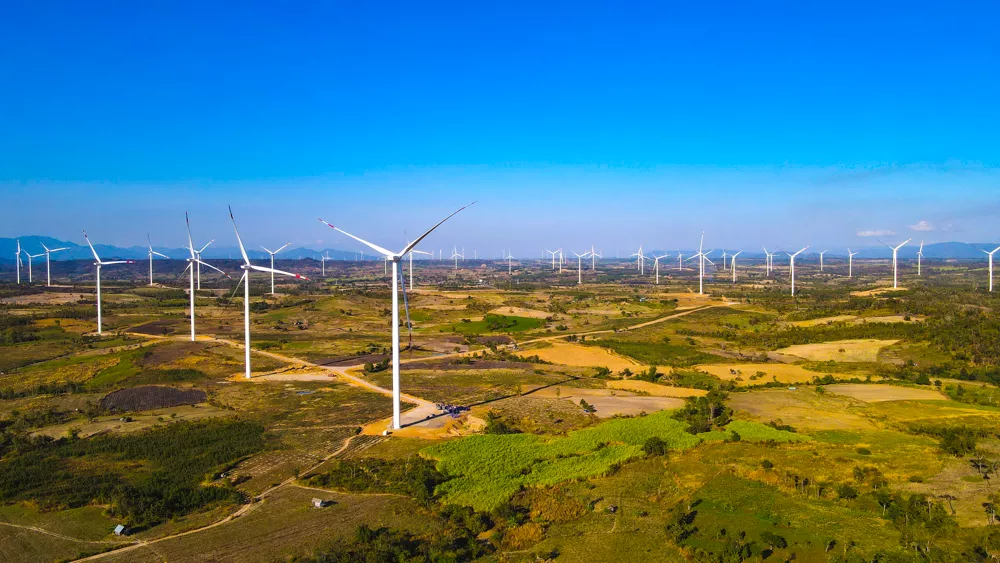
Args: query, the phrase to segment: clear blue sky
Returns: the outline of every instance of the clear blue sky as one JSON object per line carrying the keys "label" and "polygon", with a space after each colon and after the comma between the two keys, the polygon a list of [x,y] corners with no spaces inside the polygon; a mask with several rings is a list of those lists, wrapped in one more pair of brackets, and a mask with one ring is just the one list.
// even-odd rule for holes
{"label": "clear blue sky", "polygon": [[433,241],[432,246],[463,244],[493,253],[503,246],[534,255],[543,246],[686,247],[704,229],[711,244],[859,244],[859,231],[886,231],[933,240],[996,240],[1000,213],[1000,4],[993,2],[868,2],[512,3],[325,2],[316,4],[144,2],[11,2],[4,3],[0,28],[0,190],[20,211],[0,225],[0,237],[34,233],[76,240],[82,226],[114,244],[140,243],[148,229],[167,245],[179,245],[184,237],[178,216],[187,208],[200,217],[207,236],[227,237],[224,205],[232,201],[253,240],[290,239],[297,243],[349,247],[317,227],[316,214],[389,245],[471,199],[482,202]]}

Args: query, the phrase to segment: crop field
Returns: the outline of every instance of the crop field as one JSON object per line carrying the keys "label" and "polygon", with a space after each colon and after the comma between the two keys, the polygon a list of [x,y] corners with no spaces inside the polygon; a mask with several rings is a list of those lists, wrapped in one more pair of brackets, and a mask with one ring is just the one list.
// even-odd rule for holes
{"label": "crop field", "polygon": [[874,384],[870,385],[854,384],[838,384],[825,387],[830,392],[866,402],[899,401],[942,400],[947,398],[940,393],[931,389],[922,389],[916,388]]}
{"label": "crop field", "polygon": [[526,353],[537,355],[543,360],[556,364],[576,366],[595,367],[606,367],[616,372],[625,369],[635,369],[642,366],[639,362],[627,357],[613,353],[603,346],[590,346],[554,340],[549,342],[546,346],[536,348],[532,347],[526,348]]}
{"label": "crop field", "polygon": [[880,350],[896,343],[896,340],[853,339],[812,344],[795,345],[777,350],[778,353],[794,356],[813,361],[863,362],[877,362]]}
{"label": "crop field", "polygon": [[629,391],[634,391],[654,396],[682,398],[703,396],[707,394],[707,390],[670,386],[639,380],[613,380],[607,382],[607,386],[612,389],[617,389]]}
{"label": "crop field", "polygon": [[825,374],[808,370],[801,366],[792,364],[768,363],[744,363],[740,364],[699,364],[693,368],[711,375],[725,381],[732,381],[741,386],[751,386],[771,383],[796,384],[810,382]]}

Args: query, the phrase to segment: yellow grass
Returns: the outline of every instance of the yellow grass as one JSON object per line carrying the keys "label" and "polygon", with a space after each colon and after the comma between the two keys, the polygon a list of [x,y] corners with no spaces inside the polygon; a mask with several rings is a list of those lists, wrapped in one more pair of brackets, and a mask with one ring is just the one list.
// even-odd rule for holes
{"label": "yellow grass", "polygon": [[799,327],[809,327],[821,325],[833,322],[852,320],[857,317],[853,315],[838,315],[836,316],[826,317],[801,321],[788,322],[789,325]]}
{"label": "yellow grass", "polygon": [[874,430],[873,424],[865,418],[848,410],[853,401],[845,397],[828,393],[820,394],[809,388],[794,391],[783,389],[765,389],[752,391],[745,393],[735,393],[730,396],[729,404],[734,410],[751,415],[762,422],[777,420],[800,429],[825,430]]}
{"label": "yellow grass", "polygon": [[[813,378],[822,375],[816,372],[807,370],[797,365],[773,363],[739,363],[735,364],[703,364],[695,366],[695,368],[727,381],[743,379],[736,384],[743,386],[750,386],[773,382],[775,378],[780,382],[789,384],[811,382]],[[749,377],[758,373],[763,371],[764,375],[752,380]],[[733,374],[731,369],[741,373]]]}
{"label": "yellow grass", "polygon": [[866,317],[861,317],[853,315],[839,315],[808,320],[788,322],[789,325],[799,327],[808,327],[821,325],[833,322],[849,322],[853,324],[874,323],[886,323],[917,322],[922,321],[924,317],[918,317],[914,316],[907,320],[905,315],[893,315]]}
{"label": "yellow grass", "polygon": [[895,340],[852,339],[809,344],[796,345],[777,350],[778,353],[795,356],[814,361],[864,362],[877,362],[877,354],[883,348],[899,342]]}
{"label": "yellow grass", "polygon": [[667,386],[645,381],[637,380],[612,380],[606,382],[607,387],[612,389],[642,392],[654,396],[682,398],[707,395],[707,391],[699,389]]}
{"label": "yellow grass", "polygon": [[643,412],[650,413],[662,410],[679,408],[684,405],[683,399],[663,396],[638,396],[628,391],[609,389],[596,389],[578,388],[558,386],[541,389],[531,394],[535,397],[550,398],[558,398],[578,404],[581,399],[585,400],[597,410],[593,413],[600,418],[607,418],[617,415],[637,415]]}
{"label": "yellow grass", "polygon": [[861,291],[857,291],[851,292],[851,296],[859,296],[863,297],[870,296],[875,296],[886,293],[890,293],[900,291],[905,291],[909,288],[900,287],[896,288],[887,287],[882,288],[878,288],[870,290]]}
{"label": "yellow grass", "polygon": [[552,315],[548,312],[520,307],[504,306],[492,310],[490,313],[500,315],[517,316],[531,318],[544,319]]}
{"label": "yellow grass", "polygon": [[522,352],[527,355],[538,355],[541,359],[556,364],[574,366],[581,366],[606,367],[614,372],[628,368],[633,371],[642,365],[633,360],[613,353],[607,349],[597,346],[588,346],[566,342],[559,340],[552,340],[550,346],[534,350],[526,350]]}
{"label": "yellow grass", "polygon": [[826,386],[827,391],[866,402],[900,401],[907,400],[946,400],[945,396],[934,390],[876,384],[837,384]]}

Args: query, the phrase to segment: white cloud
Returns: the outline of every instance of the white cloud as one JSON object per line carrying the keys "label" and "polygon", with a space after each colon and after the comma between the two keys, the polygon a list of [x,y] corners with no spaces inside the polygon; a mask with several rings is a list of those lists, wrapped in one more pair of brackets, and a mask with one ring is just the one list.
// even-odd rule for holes
{"label": "white cloud", "polygon": [[926,220],[921,220],[915,224],[908,226],[910,230],[923,232],[926,231],[934,231],[935,227]]}
{"label": "white cloud", "polygon": [[888,236],[892,236],[896,234],[894,231],[888,230],[860,230],[855,234],[859,237],[873,237]]}

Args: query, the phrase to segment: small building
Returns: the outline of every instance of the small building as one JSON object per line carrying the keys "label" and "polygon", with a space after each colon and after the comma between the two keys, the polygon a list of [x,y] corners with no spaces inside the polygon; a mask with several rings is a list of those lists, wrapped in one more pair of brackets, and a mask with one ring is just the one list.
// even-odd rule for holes
{"label": "small building", "polygon": [[125,536],[129,534],[129,531],[127,527],[121,524],[120,524],[115,527],[113,531],[115,535],[120,536]]}
{"label": "small building", "polygon": [[331,501],[321,499],[317,498],[313,498],[311,502],[314,508],[323,508],[330,505]]}

